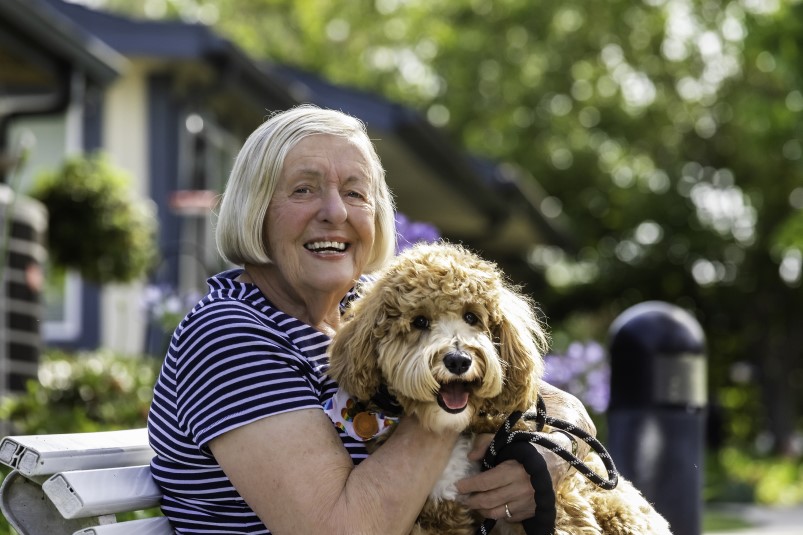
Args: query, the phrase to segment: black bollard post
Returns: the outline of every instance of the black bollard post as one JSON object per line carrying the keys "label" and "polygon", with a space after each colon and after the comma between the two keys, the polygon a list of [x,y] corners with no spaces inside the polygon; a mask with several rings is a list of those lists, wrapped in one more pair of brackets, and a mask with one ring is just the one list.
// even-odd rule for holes
{"label": "black bollard post", "polygon": [[608,414],[609,451],[620,473],[632,482],[667,520],[675,535],[700,535],[702,528],[702,494],[706,406],[707,402],[707,368],[704,333],[696,319],[683,309],[664,302],[648,301],[631,307],[618,316],[610,328],[611,393]]}

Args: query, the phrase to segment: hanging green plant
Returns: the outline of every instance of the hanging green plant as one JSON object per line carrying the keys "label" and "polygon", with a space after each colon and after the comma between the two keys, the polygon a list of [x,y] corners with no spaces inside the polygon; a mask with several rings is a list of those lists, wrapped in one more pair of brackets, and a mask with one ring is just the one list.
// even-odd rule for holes
{"label": "hanging green plant", "polygon": [[127,282],[140,278],[154,263],[156,255],[154,211],[150,203],[137,200],[128,188],[130,179],[126,172],[111,165],[102,154],[68,158],[59,169],[39,174],[30,195],[43,203],[49,212],[48,245],[50,260],[53,266],[77,270],[85,279],[98,283]]}

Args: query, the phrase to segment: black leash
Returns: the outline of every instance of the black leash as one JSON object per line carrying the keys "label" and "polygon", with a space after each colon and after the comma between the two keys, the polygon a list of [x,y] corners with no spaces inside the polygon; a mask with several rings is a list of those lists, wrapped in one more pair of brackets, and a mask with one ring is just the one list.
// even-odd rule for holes
{"label": "black leash", "polygon": [[[604,447],[596,438],[569,422],[548,416],[543,398],[538,396],[536,413],[523,413],[519,411],[512,413],[497,432],[488,449],[481,465],[483,471],[491,468],[508,459],[513,459],[521,463],[529,475],[536,494],[537,506],[534,516],[522,522],[526,535],[550,535],[554,534],[556,515],[554,491],[546,462],[537,450],[528,444],[538,444],[557,454],[592,482],[601,488],[608,490],[615,488],[618,483],[618,474],[612,459]],[[549,439],[545,433],[541,433],[545,424],[585,441],[600,458],[607,470],[608,480],[601,477],[573,454]],[[536,422],[536,432],[513,430],[513,426],[523,417],[527,420]],[[477,535],[488,535],[496,523],[495,519],[486,519],[477,531]]]}
{"label": "black leash", "polygon": [[[575,468],[588,479],[602,489],[609,490],[616,488],[618,481],[618,473],[612,458],[600,441],[593,436],[569,422],[548,416],[543,399],[539,396],[537,404],[537,410],[535,414],[528,412],[523,415],[526,420],[536,421],[537,431],[541,431],[545,424],[574,436],[586,442],[599,457],[606,469],[608,480],[600,476],[574,455],[549,439],[547,434],[522,432],[532,437],[532,442],[542,446],[557,454]],[[512,433],[523,433],[515,431]]]}

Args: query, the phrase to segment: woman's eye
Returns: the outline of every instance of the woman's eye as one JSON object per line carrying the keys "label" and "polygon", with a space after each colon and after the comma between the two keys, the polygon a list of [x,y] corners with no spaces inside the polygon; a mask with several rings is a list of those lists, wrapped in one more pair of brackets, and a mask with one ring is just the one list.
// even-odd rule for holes
{"label": "woman's eye", "polygon": [[411,322],[413,327],[420,330],[428,330],[430,326],[430,322],[429,319],[423,316],[417,316]]}
{"label": "woman's eye", "polygon": [[469,325],[471,326],[476,325],[479,321],[479,319],[477,315],[472,312],[466,312],[463,317],[464,321]]}
{"label": "woman's eye", "polygon": [[351,190],[346,193],[346,197],[352,202],[363,203],[361,204],[370,203],[371,198],[369,194],[362,190]]}
{"label": "woman's eye", "polygon": [[310,192],[311,188],[307,186],[299,186],[301,187],[297,187],[294,191],[294,193],[301,194],[305,194]]}

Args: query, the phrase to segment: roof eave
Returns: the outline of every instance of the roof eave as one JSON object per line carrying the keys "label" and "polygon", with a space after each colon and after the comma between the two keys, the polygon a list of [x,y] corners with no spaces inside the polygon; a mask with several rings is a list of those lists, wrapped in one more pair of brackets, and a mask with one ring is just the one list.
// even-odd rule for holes
{"label": "roof eave", "polygon": [[108,84],[125,71],[129,63],[124,57],[103,42],[84,31],[67,18],[39,0],[3,0],[0,4],[0,20],[6,21],[17,33],[30,36],[33,41],[46,48],[48,52],[67,61],[74,68],[83,72],[93,81],[102,85]]}

